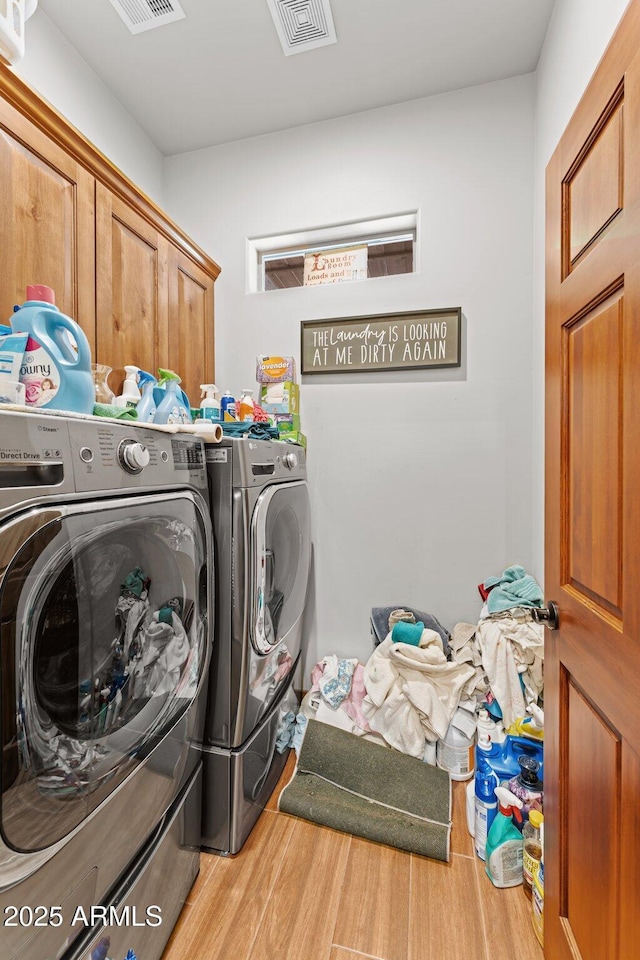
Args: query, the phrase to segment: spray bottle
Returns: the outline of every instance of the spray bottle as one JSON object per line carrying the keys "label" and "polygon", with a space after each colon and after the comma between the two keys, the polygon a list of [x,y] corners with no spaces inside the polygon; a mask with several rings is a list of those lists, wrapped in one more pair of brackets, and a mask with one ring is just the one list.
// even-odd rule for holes
{"label": "spray bottle", "polygon": [[154,422],[160,424],[192,423],[189,404],[183,401],[185,394],[179,387],[182,379],[172,371],[159,369],[161,377],[158,383],[160,387],[164,386],[165,396],[158,405],[155,413]]}
{"label": "spray bottle", "polygon": [[150,373],[146,371],[140,370],[138,374],[138,382],[141,394],[141,398],[137,405],[137,409],[138,421],[148,423],[153,422],[157,407],[154,396],[154,390],[157,384],[156,378]]}
{"label": "spray bottle", "polygon": [[481,708],[478,713],[477,728],[478,740],[483,733],[490,739],[491,743],[503,743],[506,737],[504,727],[501,721],[492,719],[489,713],[485,708]]}
{"label": "spray bottle", "polygon": [[200,408],[202,418],[207,419],[215,423],[220,423],[222,420],[221,404],[219,398],[219,390],[215,384],[201,384],[200,387],[204,394],[201,401]]}
{"label": "spray bottle", "polygon": [[253,422],[253,399],[252,397],[253,391],[247,388],[243,388],[241,397],[237,409],[237,416],[239,421],[244,422]]}
{"label": "spray bottle", "polygon": [[522,801],[504,787],[496,787],[495,793],[498,799],[498,812],[489,831],[486,844],[486,871],[494,886],[501,888],[516,886],[523,882],[523,840],[520,831],[513,821],[512,816],[521,824],[522,820],[521,812]]}

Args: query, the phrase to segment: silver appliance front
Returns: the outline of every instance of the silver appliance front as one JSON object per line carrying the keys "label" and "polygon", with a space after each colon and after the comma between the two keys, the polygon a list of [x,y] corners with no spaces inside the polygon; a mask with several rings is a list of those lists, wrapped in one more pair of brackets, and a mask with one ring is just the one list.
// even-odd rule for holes
{"label": "silver appliance front", "polygon": [[269,713],[262,721],[245,744],[235,750],[203,746],[204,769],[202,845],[205,849],[232,855],[239,852],[270,797],[285,766],[289,750],[282,747],[278,751],[279,739],[288,726],[290,715],[296,713],[299,705],[293,686],[293,672],[287,684]]}
{"label": "silver appliance front", "polygon": [[268,751],[274,742],[280,706],[293,686],[301,660],[303,621],[311,556],[309,499],[304,451],[282,442],[233,438],[206,449],[215,552],[216,606],[213,651],[203,749],[204,776],[203,847],[227,853],[240,850],[281,771],[280,756]]}
{"label": "silver appliance front", "polygon": [[[2,955],[13,960],[60,960],[84,927],[67,928],[53,912],[51,922],[35,924],[36,911],[62,910],[64,922],[79,906],[99,905],[137,859],[199,766],[205,701],[202,695],[209,656],[210,534],[207,504],[197,489],[165,490],[162,471],[171,469],[173,438],[154,439],[159,491],[110,496],[106,481],[97,496],[74,485],[74,451],[82,451],[85,488],[88,484],[93,424],[68,422],[50,417],[24,416],[10,443],[6,439],[13,421],[9,420],[0,444],[0,492],[0,734],[2,774],[0,800],[0,912],[3,916]],[[118,466],[111,454],[123,433],[118,426],[105,425],[94,445],[96,475],[102,449],[105,474]],[[49,446],[58,463],[41,465],[42,451],[30,453],[23,435]],[[8,911],[17,905],[34,923],[7,924]],[[189,480],[182,472],[173,486]],[[118,472],[113,485],[124,485]],[[180,446],[175,456],[188,456]]]}

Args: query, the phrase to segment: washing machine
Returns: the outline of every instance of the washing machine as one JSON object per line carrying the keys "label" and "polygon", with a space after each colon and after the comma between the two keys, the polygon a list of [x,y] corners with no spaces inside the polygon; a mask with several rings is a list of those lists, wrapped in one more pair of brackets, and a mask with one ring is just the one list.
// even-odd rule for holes
{"label": "washing machine", "polygon": [[216,607],[213,650],[203,748],[203,848],[231,855],[240,850],[280,777],[288,752],[279,753],[277,741],[288,713],[296,711],[303,622],[311,558],[310,515],[304,448],[278,441],[256,440],[247,435],[240,438],[224,438],[221,443],[205,447],[214,538]]}
{"label": "washing machine", "polygon": [[203,444],[192,436],[174,435],[123,422],[0,410],[0,907],[2,960],[124,960],[129,950],[141,960],[159,959],[199,868],[202,774],[200,749],[206,704],[213,580],[211,535]]}

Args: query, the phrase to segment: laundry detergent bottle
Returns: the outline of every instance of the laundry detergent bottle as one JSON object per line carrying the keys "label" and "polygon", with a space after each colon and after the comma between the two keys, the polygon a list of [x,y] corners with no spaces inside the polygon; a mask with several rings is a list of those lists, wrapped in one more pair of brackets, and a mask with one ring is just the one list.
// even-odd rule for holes
{"label": "laundry detergent bottle", "polygon": [[479,757],[474,779],[474,847],[477,855],[481,860],[486,860],[486,846],[487,838],[497,812],[496,788],[499,783],[498,778],[484,757]]}
{"label": "laundry detergent bottle", "polygon": [[29,285],[26,292],[27,298],[24,304],[16,309],[11,319],[12,330],[17,333],[28,333],[28,338],[20,371],[20,381],[25,387],[26,405],[34,408],[63,410],[92,414],[95,401],[95,386],[92,373],[90,348],[85,334],[77,323],[62,313],[55,305],[54,291],[45,285]]}

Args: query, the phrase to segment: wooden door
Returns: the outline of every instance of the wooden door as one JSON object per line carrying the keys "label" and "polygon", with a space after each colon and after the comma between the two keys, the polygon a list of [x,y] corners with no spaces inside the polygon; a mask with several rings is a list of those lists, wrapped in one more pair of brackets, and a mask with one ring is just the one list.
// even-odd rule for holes
{"label": "wooden door", "polygon": [[168,241],[150,222],[102,184],[96,185],[96,360],[113,368],[109,383],[114,392],[119,393],[124,377],[124,365],[133,364],[156,375],[161,359],[168,358],[168,279],[167,275]]}
{"label": "wooden door", "polygon": [[189,397],[192,408],[200,405],[200,384],[214,382],[215,367],[214,362],[214,278],[176,247],[171,246],[169,257],[169,334],[168,353],[163,364],[175,370],[182,377],[182,386]]}
{"label": "wooden door", "polygon": [[27,284],[40,283],[53,287],[59,309],[78,322],[86,334],[93,352],[95,344],[94,178],[71,156],[5,100],[0,97],[0,248],[2,255],[0,274],[0,322],[8,323],[14,304],[24,303]]}
{"label": "wooden door", "polygon": [[633,0],[547,167],[546,364],[546,595],[559,603],[560,630],[547,634],[545,677],[545,956],[550,960],[633,960],[640,955],[640,911],[637,907],[637,859],[640,852],[640,366],[640,55],[640,0]]}

